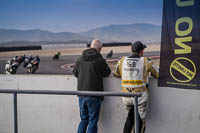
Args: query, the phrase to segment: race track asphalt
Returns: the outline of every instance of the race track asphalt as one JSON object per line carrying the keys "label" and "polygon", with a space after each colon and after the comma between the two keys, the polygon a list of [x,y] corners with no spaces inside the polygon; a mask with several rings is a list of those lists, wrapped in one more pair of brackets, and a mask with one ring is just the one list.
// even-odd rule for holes
{"label": "race track asphalt", "polygon": [[[54,61],[53,62],[52,57],[44,56],[46,57],[40,57],[40,63],[39,68],[36,72],[35,74],[42,74],[59,75],[71,75],[72,73],[72,69],[62,69],[61,66],[67,64],[74,64],[79,56],[78,55],[62,56],[62,54],[60,58],[58,61]],[[5,69],[4,71],[6,61],[12,58],[13,57],[0,57],[0,74],[5,74]],[[112,59],[117,59],[122,56],[126,56],[130,54],[131,53],[114,53]],[[23,62],[21,66],[19,66],[19,67],[16,74],[27,74],[25,68],[23,68]],[[145,53],[145,56],[159,56],[160,54],[160,52],[149,52]],[[107,55],[103,55],[105,59],[106,56]]]}

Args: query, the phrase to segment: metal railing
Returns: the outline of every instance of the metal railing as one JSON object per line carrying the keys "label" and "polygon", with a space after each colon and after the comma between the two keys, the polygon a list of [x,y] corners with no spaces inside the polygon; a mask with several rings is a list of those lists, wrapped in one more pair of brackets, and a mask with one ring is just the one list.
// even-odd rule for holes
{"label": "metal railing", "polygon": [[13,93],[14,112],[14,133],[18,133],[18,115],[17,104],[18,106],[17,99],[17,94],[39,94],[56,95],[70,95],[87,96],[129,96],[134,97],[135,103],[134,109],[135,123],[135,133],[139,133],[139,124],[138,107],[138,97],[142,96],[141,95],[140,93],[132,93],[114,92],[106,92],[88,91],[63,91],[45,90],[24,90],[6,89],[0,89],[0,93]]}

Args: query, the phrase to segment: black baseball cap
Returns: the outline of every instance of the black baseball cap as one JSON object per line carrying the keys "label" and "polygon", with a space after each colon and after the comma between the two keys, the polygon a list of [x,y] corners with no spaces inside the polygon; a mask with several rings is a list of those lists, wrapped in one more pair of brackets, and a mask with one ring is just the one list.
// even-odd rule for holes
{"label": "black baseball cap", "polygon": [[135,41],[137,42],[132,42],[131,47],[132,45],[132,51],[133,53],[137,52],[138,53],[148,47],[145,46],[147,45],[145,45],[141,42],[139,41]]}

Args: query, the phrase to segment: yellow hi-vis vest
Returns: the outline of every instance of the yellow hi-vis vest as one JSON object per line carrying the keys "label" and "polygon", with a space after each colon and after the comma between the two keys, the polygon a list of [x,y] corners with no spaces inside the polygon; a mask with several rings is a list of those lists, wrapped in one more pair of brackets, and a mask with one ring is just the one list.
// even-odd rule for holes
{"label": "yellow hi-vis vest", "polygon": [[124,60],[122,66],[122,87],[132,88],[141,87],[146,85],[143,80],[144,79],[143,75],[144,76],[143,72],[144,70],[144,57],[136,58],[132,58],[124,57]]}

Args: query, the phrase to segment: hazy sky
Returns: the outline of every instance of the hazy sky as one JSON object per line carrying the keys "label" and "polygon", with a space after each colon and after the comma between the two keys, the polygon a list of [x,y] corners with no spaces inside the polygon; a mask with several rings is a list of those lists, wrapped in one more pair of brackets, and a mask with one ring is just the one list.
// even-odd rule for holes
{"label": "hazy sky", "polygon": [[54,32],[64,32],[68,31],[73,32],[87,31],[87,30],[103,26],[114,24],[123,24],[144,23],[148,23],[152,24],[161,25],[162,19],[162,6],[163,0],[0,0],[0,28],[19,29],[39,29],[46,30]]}

